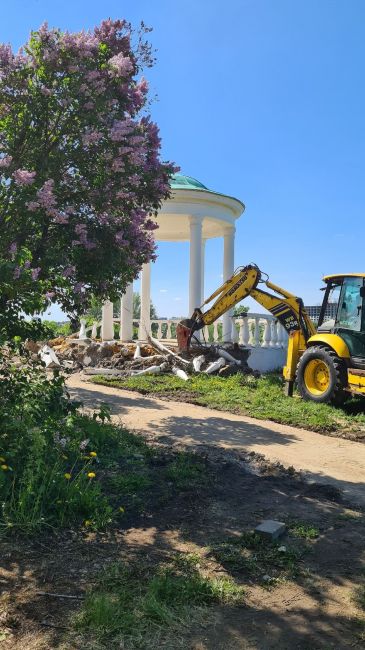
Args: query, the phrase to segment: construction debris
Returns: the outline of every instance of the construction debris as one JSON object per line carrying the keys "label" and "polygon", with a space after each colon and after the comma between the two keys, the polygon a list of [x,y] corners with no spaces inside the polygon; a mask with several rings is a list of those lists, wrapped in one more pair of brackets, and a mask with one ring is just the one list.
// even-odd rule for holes
{"label": "construction debris", "polygon": [[195,372],[199,373],[202,365],[205,361],[205,357],[204,355],[200,355],[193,358],[193,365]]}
{"label": "construction debris", "polygon": [[136,360],[136,359],[141,358],[141,349],[139,344],[137,344],[136,347],[133,358]]}
{"label": "construction debris", "polygon": [[176,367],[173,366],[171,370],[172,370],[172,373],[185,381],[186,381],[190,378],[189,377],[185,371]]}
{"label": "construction debris", "polygon": [[47,345],[45,345],[39,350],[38,355],[40,356],[41,360],[45,364],[47,368],[59,367],[60,363],[53,349]]}
{"label": "construction debris", "polygon": [[187,381],[191,376],[197,373],[203,373],[208,375],[215,374],[226,376],[237,373],[248,374],[252,372],[247,363],[249,351],[241,346],[234,344],[218,344],[199,346],[191,349],[189,353],[183,352],[180,356],[176,351],[176,347],[172,343],[168,345],[152,337],[146,342],[130,342],[126,343],[118,341],[103,342],[87,339],[68,337],[58,337],[42,347],[29,346],[34,350],[38,349],[38,353],[47,367],[61,366],[68,372],[83,372],[89,375],[103,374],[113,376],[126,377],[172,373],[183,381]]}
{"label": "construction debris", "polygon": [[161,372],[168,370],[169,366],[169,364],[165,362],[160,365],[161,366],[155,365],[151,366],[141,370],[135,371],[131,370],[131,375],[134,376],[147,375],[158,374]]}
{"label": "construction debris", "polygon": [[255,533],[271,541],[275,540],[282,536],[286,531],[286,527],[284,523],[274,520],[265,520],[255,528]]}
{"label": "construction debris", "polygon": [[218,371],[226,365],[226,361],[225,360],[221,355],[216,361],[212,362],[204,372],[209,375],[214,373]]}

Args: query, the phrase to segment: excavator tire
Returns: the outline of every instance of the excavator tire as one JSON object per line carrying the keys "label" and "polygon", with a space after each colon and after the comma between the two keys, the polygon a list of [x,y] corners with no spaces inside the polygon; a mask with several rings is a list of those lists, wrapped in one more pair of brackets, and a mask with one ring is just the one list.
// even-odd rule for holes
{"label": "excavator tire", "polygon": [[347,397],[345,389],[348,385],[347,370],[345,363],[333,350],[325,346],[314,346],[308,348],[302,355],[298,364],[296,377],[298,389],[302,398],[307,401],[313,401],[319,403],[330,403],[336,405],[341,405]]}

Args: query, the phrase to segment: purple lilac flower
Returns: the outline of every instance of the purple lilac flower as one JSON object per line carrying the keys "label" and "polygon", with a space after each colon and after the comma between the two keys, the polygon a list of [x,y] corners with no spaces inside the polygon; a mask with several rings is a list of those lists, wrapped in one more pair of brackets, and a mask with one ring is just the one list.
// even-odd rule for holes
{"label": "purple lilac flower", "polygon": [[56,203],[56,199],[53,193],[54,187],[54,180],[49,178],[37,192],[37,197],[39,201],[40,205],[46,209],[50,209],[55,207]]}
{"label": "purple lilac flower", "polygon": [[31,172],[27,170],[19,169],[13,172],[15,173],[13,174],[15,182],[18,185],[30,185],[34,182],[36,174],[35,170]]}
{"label": "purple lilac flower", "polygon": [[12,156],[8,155],[4,156],[5,157],[0,158],[0,169],[9,167],[12,161]]}
{"label": "purple lilac flower", "polygon": [[110,59],[109,58],[109,63],[112,69],[114,76],[123,77],[127,76],[133,72],[133,64],[130,58],[123,55],[123,53],[119,53]]}
{"label": "purple lilac flower", "polygon": [[37,210],[40,206],[38,202],[34,201],[28,201],[30,202],[26,202],[26,204],[25,204],[29,211],[33,212]]}

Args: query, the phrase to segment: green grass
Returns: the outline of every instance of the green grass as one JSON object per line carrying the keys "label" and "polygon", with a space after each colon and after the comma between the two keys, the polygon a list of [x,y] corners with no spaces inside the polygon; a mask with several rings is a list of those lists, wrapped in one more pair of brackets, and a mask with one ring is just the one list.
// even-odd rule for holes
{"label": "green grass", "polygon": [[267,586],[273,586],[286,580],[296,578],[301,572],[300,561],[305,549],[290,546],[286,543],[274,542],[269,542],[253,532],[247,532],[237,537],[230,537],[211,547],[210,554],[226,568],[242,574],[245,579],[255,580],[260,584]]}
{"label": "green grass", "polygon": [[204,462],[198,456],[184,452],[178,452],[172,462],[166,467],[166,478],[174,484],[177,488],[182,490],[205,484],[209,479]]}
{"label": "green grass", "polygon": [[298,521],[292,521],[287,524],[290,532],[293,537],[304,539],[308,541],[318,538],[319,534],[319,530],[314,526],[306,522]]}
{"label": "green grass", "polygon": [[266,419],[281,423],[360,440],[365,438],[365,400],[359,399],[352,400],[341,409],[326,405],[303,401],[296,395],[291,399],[283,395],[283,382],[279,375],[272,374],[257,379],[250,375],[246,376],[239,374],[226,378],[201,375],[191,377],[186,383],[174,376],[148,376],[119,379],[97,376],[90,379],[95,383],[138,391],[144,394],[152,394],[158,396],[179,399],[179,395],[186,402],[190,402],[212,408],[246,415],[260,419]]}
{"label": "green grass", "polygon": [[201,571],[201,560],[199,556],[186,554],[178,554],[160,565],[153,566],[141,563],[125,564],[118,562],[104,571],[97,583],[88,593],[82,608],[75,621],[75,629],[85,636],[91,647],[106,648],[160,648],[159,640],[175,634],[198,617],[200,610],[214,604],[237,605],[243,603],[245,591],[230,578],[213,578],[203,575]]}
{"label": "green grass", "polygon": [[131,473],[129,474],[117,474],[112,477],[110,481],[111,486],[117,491],[121,494],[128,496],[132,496],[139,493],[144,491],[151,486],[152,481],[150,477],[140,473]]}

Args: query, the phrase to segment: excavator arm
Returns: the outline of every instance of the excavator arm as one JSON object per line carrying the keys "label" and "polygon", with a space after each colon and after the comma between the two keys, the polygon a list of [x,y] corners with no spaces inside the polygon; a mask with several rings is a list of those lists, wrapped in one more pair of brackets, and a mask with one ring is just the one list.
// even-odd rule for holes
{"label": "excavator arm", "polygon": [[[287,393],[291,395],[295,376],[296,366],[300,355],[306,348],[306,344],[309,338],[317,332],[305,309],[302,299],[294,295],[269,281],[268,277],[253,263],[239,269],[195,310],[190,319],[182,321],[177,325],[177,338],[180,351],[188,349],[195,332],[212,323],[246,297],[250,296],[269,311],[283,325],[289,336],[288,354],[287,363],[284,369],[284,377],[287,382]],[[203,307],[215,300],[209,309],[202,311]],[[262,289],[260,285],[264,285],[265,289]]]}

